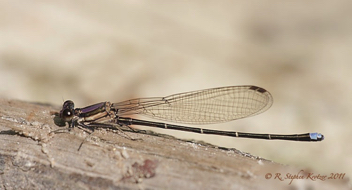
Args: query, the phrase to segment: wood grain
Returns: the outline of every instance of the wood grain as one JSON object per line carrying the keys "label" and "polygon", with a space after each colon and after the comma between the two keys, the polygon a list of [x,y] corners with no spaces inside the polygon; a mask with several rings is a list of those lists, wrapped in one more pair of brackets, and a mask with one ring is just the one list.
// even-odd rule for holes
{"label": "wood grain", "polygon": [[[79,128],[75,128],[69,132],[52,132],[64,128],[54,113],[60,110],[60,106],[56,106],[12,100],[0,99],[0,140],[1,144],[0,153],[0,189],[268,189],[272,188],[291,189],[302,187],[321,189],[327,189],[336,188],[336,184],[325,181],[299,180],[293,180],[291,184],[289,179],[282,180],[274,179],[274,175],[278,173],[285,175],[289,173],[296,174],[303,170],[302,174],[307,175],[308,169],[286,166],[242,152],[233,148],[223,148],[204,143],[177,139],[170,136],[158,134],[148,131],[139,133],[128,131],[100,129],[96,130],[90,135]],[[271,179],[265,179],[269,174],[273,175]],[[78,152],[78,148],[83,141],[82,146]]]}

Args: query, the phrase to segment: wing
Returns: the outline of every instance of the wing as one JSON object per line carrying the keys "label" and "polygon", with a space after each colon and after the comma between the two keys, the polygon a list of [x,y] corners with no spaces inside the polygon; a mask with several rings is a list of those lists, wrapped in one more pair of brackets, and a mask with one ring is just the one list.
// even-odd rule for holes
{"label": "wing", "polygon": [[142,115],[161,120],[180,123],[193,124],[207,124],[225,122],[255,115],[266,111],[273,104],[273,99],[270,93],[264,89],[256,86],[231,86],[227,87],[223,87],[201,90],[176,94],[164,97],[154,98],[146,98],[134,99],[118,103],[113,103],[111,107],[117,111],[117,115],[122,116],[136,114]]}

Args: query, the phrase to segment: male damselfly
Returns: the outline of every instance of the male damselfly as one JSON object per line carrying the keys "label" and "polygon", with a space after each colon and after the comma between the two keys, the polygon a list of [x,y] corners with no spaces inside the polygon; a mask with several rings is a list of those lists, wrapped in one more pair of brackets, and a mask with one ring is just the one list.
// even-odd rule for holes
{"label": "male damselfly", "polygon": [[226,122],[259,114],[267,110],[273,104],[273,99],[270,93],[261,87],[248,85],[244,86],[233,86],[208,89],[189,92],[176,94],[164,97],[150,98],[143,98],[133,99],[117,103],[103,102],[92,105],[82,108],[74,108],[74,103],[70,100],[65,101],[59,115],[64,121],[69,123],[71,129],[76,125],[88,128],[92,128],[111,124],[124,125],[138,125],[191,132],[205,134],[209,134],[226,136],[273,140],[277,139],[281,140],[302,141],[321,141],[325,138],[322,134],[318,133],[292,134],[288,135],[282,134],[263,134],[213,130],[166,123],[135,119],[125,116],[136,114],[142,115],[161,120],[178,123],[191,124],[210,124]]}

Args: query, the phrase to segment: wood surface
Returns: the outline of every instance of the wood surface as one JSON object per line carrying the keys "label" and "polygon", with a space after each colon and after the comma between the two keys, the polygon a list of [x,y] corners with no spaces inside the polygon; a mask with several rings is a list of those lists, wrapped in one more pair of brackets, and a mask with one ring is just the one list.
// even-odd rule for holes
{"label": "wood surface", "polygon": [[14,100],[0,99],[0,178],[0,189],[275,189],[320,189],[347,188],[345,182],[313,180],[291,179],[278,180],[273,178],[279,173],[283,176],[289,174],[298,174],[307,176],[309,172],[315,172],[305,168],[299,168],[280,164],[231,148],[218,147],[202,142],[177,139],[170,136],[158,134],[150,131],[136,132],[125,130],[97,129],[91,135],[77,127],[70,131],[64,130],[67,128],[54,113],[60,111],[60,106]]}

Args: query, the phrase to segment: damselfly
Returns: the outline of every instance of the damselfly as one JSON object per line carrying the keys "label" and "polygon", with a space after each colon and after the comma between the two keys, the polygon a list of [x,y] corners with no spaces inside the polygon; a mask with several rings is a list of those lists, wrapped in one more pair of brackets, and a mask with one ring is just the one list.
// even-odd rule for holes
{"label": "damselfly", "polygon": [[270,93],[266,90],[260,87],[247,85],[248,86],[233,86],[208,89],[189,92],[176,94],[164,97],[150,98],[143,98],[133,99],[117,103],[103,102],[92,105],[82,108],[74,108],[74,103],[70,100],[65,101],[59,115],[64,121],[69,123],[69,127],[72,128],[77,125],[86,128],[92,128],[110,125],[138,125],[191,132],[205,134],[261,139],[268,139],[273,140],[275,139],[297,141],[320,141],[324,139],[323,135],[319,133],[291,134],[290,135],[280,134],[263,134],[205,129],[145,120],[134,119],[126,116],[137,114],[161,120],[178,123],[189,124],[211,124],[225,122],[256,115],[265,111],[272,105],[273,99]]}

